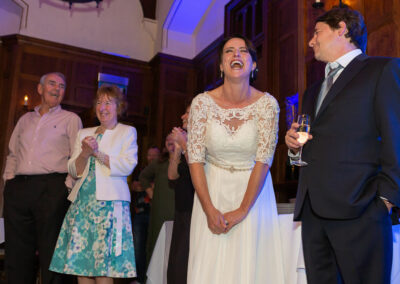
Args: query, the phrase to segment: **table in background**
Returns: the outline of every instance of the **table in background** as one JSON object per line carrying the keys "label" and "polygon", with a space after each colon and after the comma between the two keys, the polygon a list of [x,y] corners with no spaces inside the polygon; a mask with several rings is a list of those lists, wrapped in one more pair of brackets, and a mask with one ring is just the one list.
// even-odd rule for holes
{"label": "table in background", "polygon": [[147,280],[146,284],[167,284],[167,272],[169,253],[172,235],[173,225],[173,221],[166,221],[162,226],[156,242],[150,262],[147,271]]}

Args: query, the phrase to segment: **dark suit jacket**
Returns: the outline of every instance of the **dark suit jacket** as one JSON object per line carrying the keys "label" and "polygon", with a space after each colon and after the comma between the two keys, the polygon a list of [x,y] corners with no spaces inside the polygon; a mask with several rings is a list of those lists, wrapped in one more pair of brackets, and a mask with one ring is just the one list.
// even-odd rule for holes
{"label": "dark suit jacket", "polygon": [[351,61],[336,80],[323,102],[317,115],[315,116],[315,106],[322,82],[318,82],[305,91],[302,112],[311,115],[311,133],[314,137],[304,145],[302,155],[304,160],[308,162],[308,166],[301,168],[300,173],[295,212],[295,220],[299,220],[303,203],[307,192],[314,212],[321,217],[336,219],[348,219],[360,216],[369,203],[377,196],[385,197],[398,206],[400,205],[400,60],[392,58],[371,57],[361,54]]}

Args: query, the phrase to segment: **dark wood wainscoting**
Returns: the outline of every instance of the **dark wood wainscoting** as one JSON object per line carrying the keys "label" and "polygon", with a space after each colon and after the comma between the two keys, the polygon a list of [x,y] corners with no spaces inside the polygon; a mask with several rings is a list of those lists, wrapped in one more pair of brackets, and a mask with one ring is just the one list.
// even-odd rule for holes
{"label": "dark wood wainscoting", "polygon": [[[15,124],[21,115],[40,103],[40,98],[36,91],[38,82],[43,74],[56,71],[61,72],[66,76],[67,86],[66,93],[62,104],[65,109],[73,111],[80,115],[85,127],[94,125],[95,119],[93,108],[93,103],[98,83],[98,72],[130,78],[127,91],[128,111],[122,116],[121,121],[135,126],[138,130],[138,140],[139,148],[143,147],[145,136],[149,134],[147,127],[149,118],[148,114],[153,90],[153,77],[150,65],[145,62],[113,56],[93,51],[51,42],[19,35],[1,37],[0,88],[1,92],[0,101],[0,115],[3,128],[0,135],[0,168],[3,168],[5,158],[8,152],[8,142]],[[29,96],[28,107],[23,106],[25,94]]]}
{"label": "dark wood wainscoting", "polygon": [[[114,56],[94,51],[19,35],[0,37],[0,118],[4,129],[0,133],[0,168],[3,169],[6,156],[8,152],[8,142],[14,127],[20,116],[40,103],[40,98],[36,91],[38,82],[43,74],[56,71],[66,74],[67,87],[64,99],[62,103],[63,108],[77,113],[82,119],[84,127],[93,126],[97,123],[93,109],[93,104],[98,84],[98,72],[130,78],[127,92],[128,109],[119,121],[136,126],[138,133],[139,155],[139,166],[145,163],[147,149],[151,144],[163,148],[165,136],[171,131],[172,127],[181,125],[180,117],[185,111],[185,102],[191,99],[195,93],[195,70],[192,61],[162,54],[156,55],[151,62],[146,62]],[[24,106],[24,95],[29,96],[28,107]]]}
{"label": "dark wood wainscoting", "polygon": [[181,117],[185,112],[185,107],[195,94],[195,70],[192,60],[190,60],[163,54],[157,54],[150,63],[153,71],[155,89],[151,104],[151,111],[150,131],[152,140],[148,142],[164,148],[165,137],[171,132],[173,127],[182,125]]}

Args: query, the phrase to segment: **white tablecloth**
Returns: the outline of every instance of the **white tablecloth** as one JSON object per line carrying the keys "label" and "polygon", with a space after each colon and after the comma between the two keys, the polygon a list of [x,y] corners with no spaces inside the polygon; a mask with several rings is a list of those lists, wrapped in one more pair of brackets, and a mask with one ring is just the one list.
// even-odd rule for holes
{"label": "white tablecloth", "polygon": [[[285,275],[285,280],[286,284],[307,284],[301,240],[301,222],[293,222],[293,214],[281,214],[279,217],[283,255]],[[147,272],[147,284],[167,284],[167,269],[170,245],[172,235],[173,221],[166,221],[163,225],[160,231],[154,250]],[[400,284],[400,225],[392,226],[393,230],[393,253],[392,276],[391,284]]]}
{"label": "white tablecloth", "polygon": [[155,245],[151,259],[148,267],[147,274],[147,284],[167,284],[167,270],[169,254],[170,247],[173,227],[173,221],[165,221],[161,229]]}
{"label": "white tablecloth", "polygon": [[280,228],[282,248],[283,257],[284,265],[285,279],[285,283],[290,284],[307,284],[304,261],[302,249],[301,234],[301,222],[293,222],[293,214],[282,214],[278,215]]}

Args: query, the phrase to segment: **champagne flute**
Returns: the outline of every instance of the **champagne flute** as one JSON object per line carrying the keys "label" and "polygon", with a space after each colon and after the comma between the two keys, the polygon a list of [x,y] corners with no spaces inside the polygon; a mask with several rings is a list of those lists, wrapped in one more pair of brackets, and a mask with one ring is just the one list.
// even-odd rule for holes
{"label": "champagne flute", "polygon": [[308,163],[302,160],[302,151],[303,145],[307,142],[310,130],[310,116],[306,114],[303,114],[298,116],[298,122],[299,126],[297,130],[297,132],[299,136],[297,140],[301,145],[300,151],[299,154],[299,159],[291,162],[292,165],[300,166],[304,166],[308,165]]}

